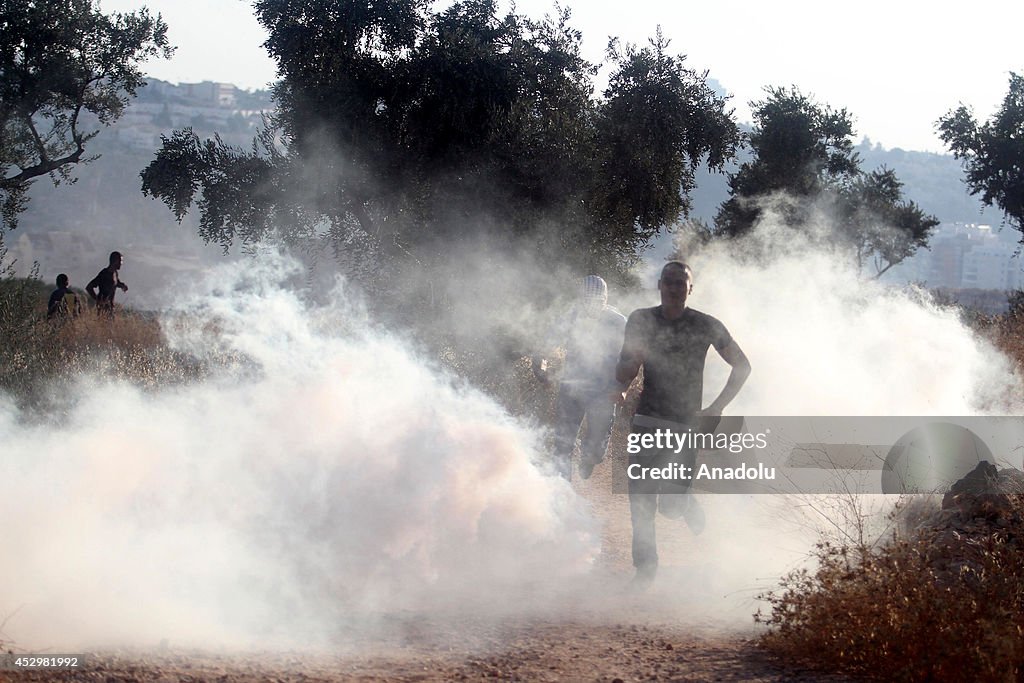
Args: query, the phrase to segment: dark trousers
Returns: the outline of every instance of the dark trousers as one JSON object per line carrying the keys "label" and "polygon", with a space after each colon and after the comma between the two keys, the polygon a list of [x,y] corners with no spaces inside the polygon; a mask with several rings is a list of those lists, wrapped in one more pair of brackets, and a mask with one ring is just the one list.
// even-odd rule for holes
{"label": "dark trousers", "polygon": [[[649,569],[658,566],[658,557],[656,539],[656,515],[660,505],[664,511],[670,507],[685,507],[689,502],[690,483],[655,479],[631,479],[627,480],[632,526],[632,557],[634,566],[639,569]],[[674,449],[646,449],[640,453],[629,455],[629,465],[639,464],[644,467],[663,468],[672,464],[677,464],[690,468],[689,473],[694,471],[697,452],[692,448],[684,448],[677,454]],[[653,432],[654,428],[634,425],[631,431],[635,434]],[[677,517],[674,513],[667,516]]]}
{"label": "dark trousers", "polygon": [[568,480],[571,476],[571,458],[579,435],[581,458],[596,464],[603,460],[614,419],[614,405],[607,390],[597,389],[582,391],[565,384],[560,387],[557,406],[557,421],[554,431],[554,456],[556,469]]}

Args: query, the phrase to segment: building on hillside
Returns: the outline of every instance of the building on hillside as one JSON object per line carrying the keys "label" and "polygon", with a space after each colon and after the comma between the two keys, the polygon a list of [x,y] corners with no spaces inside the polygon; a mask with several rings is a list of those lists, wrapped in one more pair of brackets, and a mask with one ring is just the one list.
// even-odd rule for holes
{"label": "building on hillside", "polygon": [[183,83],[178,86],[189,99],[219,107],[232,107],[236,102],[236,87],[232,84],[204,81],[200,83]]}
{"label": "building on hillside", "polygon": [[1020,289],[1022,284],[1021,269],[1021,260],[1014,257],[1014,251],[1004,244],[992,243],[975,247],[963,254],[963,265],[961,283],[962,288],[1005,290]]}

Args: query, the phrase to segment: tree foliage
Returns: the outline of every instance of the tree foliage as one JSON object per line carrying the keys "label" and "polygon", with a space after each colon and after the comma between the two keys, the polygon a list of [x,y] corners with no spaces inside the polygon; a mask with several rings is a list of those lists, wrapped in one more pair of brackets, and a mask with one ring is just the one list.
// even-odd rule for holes
{"label": "tree foliage", "polygon": [[782,196],[782,220],[788,226],[798,229],[805,227],[817,211],[826,210],[836,222],[836,229],[828,238],[848,246],[859,269],[871,262],[877,277],[924,246],[939,220],[926,214],[913,202],[904,200],[901,183],[892,170],[883,168],[865,174],[853,146],[853,120],[846,109],[836,109],[818,103],[795,88],[768,88],[766,100],[751,103],[755,124],[749,142],[755,156],[729,177],[730,198],[722,205],[716,218],[715,232],[717,236],[738,237],[750,232],[763,215],[765,199]]}
{"label": "tree foliage", "polygon": [[931,234],[939,222],[934,216],[928,215],[914,202],[903,200],[901,183],[892,170],[884,167],[871,172],[858,174],[849,185],[839,192],[838,201],[840,228],[839,234],[851,247],[859,270],[871,263],[876,276],[880,276],[894,266],[915,253],[919,248],[926,247]]}
{"label": "tree foliage", "polygon": [[732,155],[739,135],[724,102],[707,88],[704,76],[691,71],[660,36],[647,47],[613,52],[611,82],[601,98],[594,96],[595,66],[581,56],[581,33],[570,26],[567,10],[537,21],[512,12],[499,14],[495,0],[463,0],[435,13],[426,0],[258,0],[256,16],[269,33],[266,47],[277,62],[280,79],[274,90],[279,109],[250,150],[231,149],[216,140],[201,141],[188,130],[174,132],[142,175],[144,192],[164,201],[180,219],[197,200],[203,237],[224,245],[257,243],[274,232],[293,242],[327,239],[348,264],[370,257],[390,270],[403,262],[427,265],[443,260],[453,242],[485,234],[530,244],[537,254],[560,254],[577,267],[610,271],[628,264],[649,236],[684,213],[695,167],[706,159],[715,167]]}
{"label": "tree foliage", "polygon": [[999,110],[989,121],[979,124],[969,109],[962,105],[939,120],[937,125],[941,139],[949,146],[956,158],[962,161],[966,174],[966,183],[971,194],[980,195],[984,205],[998,207],[1013,227],[1023,233],[1020,241],[1024,242],[1024,77],[1011,72],[1008,91]]}
{"label": "tree foliage", "polygon": [[630,45],[622,52],[614,41],[609,47],[609,58],[616,67],[597,113],[597,178],[593,203],[603,220],[614,225],[636,227],[637,240],[645,240],[690,210],[689,193],[694,189],[694,170],[704,158],[710,168],[719,170],[734,153],[738,138],[735,125],[723,109],[724,104],[706,83],[706,74],[698,75],[685,67],[684,57],[668,54],[669,43],[659,29],[655,39],[643,50]]}
{"label": "tree foliage", "polygon": [[[799,200],[810,200],[831,189],[847,186],[859,170],[859,159],[853,150],[851,117],[845,109],[835,110],[826,105],[820,105],[797,89],[769,88],[766,100],[751,103],[754,119],[754,128],[750,135],[750,144],[755,158],[743,164],[729,179],[730,199],[723,204],[716,219],[716,231],[734,237],[748,233],[762,215],[762,209],[757,200],[781,192]],[[794,213],[787,217],[791,223],[799,224],[807,219],[807,201],[794,203]]]}
{"label": "tree foliage", "polygon": [[98,127],[114,122],[144,80],[139,64],[156,55],[169,56],[172,50],[167,41],[165,22],[144,8],[128,14],[104,15],[95,0],[6,0],[0,4],[0,206],[4,228],[13,227],[27,200],[26,193],[33,179],[48,173],[55,183],[71,180],[71,166],[91,160],[85,156],[86,145],[98,132]]}

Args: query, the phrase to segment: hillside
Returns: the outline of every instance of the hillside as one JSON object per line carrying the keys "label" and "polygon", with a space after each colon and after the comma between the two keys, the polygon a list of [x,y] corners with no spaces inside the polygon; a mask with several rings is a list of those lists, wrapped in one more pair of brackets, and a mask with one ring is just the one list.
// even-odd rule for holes
{"label": "hillside", "polygon": [[[197,235],[197,223],[194,214],[178,225],[165,205],[141,195],[139,174],[159,148],[160,137],[177,128],[192,127],[201,138],[218,134],[229,144],[248,147],[264,113],[274,106],[266,91],[245,92],[226,84],[206,83],[176,85],[153,79],[115,125],[101,131],[88,150],[99,158],[78,170],[75,184],[56,187],[43,178],[32,187],[28,209],[21,217],[19,228],[6,237],[20,274],[26,274],[34,261],[39,263],[43,279],[50,282],[57,272],[68,272],[74,284],[87,282],[105,263],[108,252],[116,248],[126,253],[125,279],[136,284],[132,296],[134,304],[155,307],[169,301],[180,280],[223,258],[223,251],[218,245],[204,245]],[[867,170],[887,165],[903,180],[905,196],[945,223],[983,223],[998,228],[1001,216],[992,209],[986,209],[964,189],[960,164],[950,155],[882,148],[865,137],[857,149]],[[727,175],[701,170],[698,174],[691,215],[710,224],[728,193]],[[669,236],[656,240],[651,258],[658,258],[671,247]],[[920,279],[925,266],[895,272],[900,280]],[[749,156],[749,150],[742,150],[739,159],[726,170],[732,170]],[[949,279],[938,284],[955,286]]]}

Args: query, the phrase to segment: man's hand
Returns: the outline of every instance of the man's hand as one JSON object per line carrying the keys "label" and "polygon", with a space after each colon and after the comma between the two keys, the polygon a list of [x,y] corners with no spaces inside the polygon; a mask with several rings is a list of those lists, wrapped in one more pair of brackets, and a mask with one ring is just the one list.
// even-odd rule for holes
{"label": "man's hand", "polygon": [[696,414],[698,429],[701,433],[710,434],[715,433],[721,421],[722,415],[722,409],[713,403],[706,408],[697,412]]}
{"label": "man's hand", "polygon": [[119,281],[118,286],[122,291],[127,292],[128,290],[127,286],[124,282],[120,282]]}

